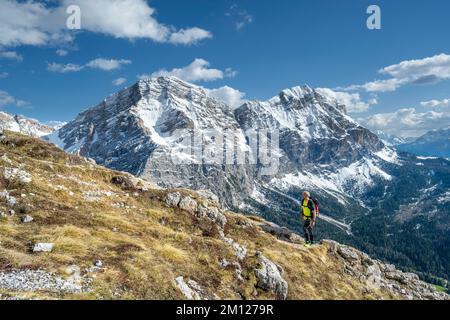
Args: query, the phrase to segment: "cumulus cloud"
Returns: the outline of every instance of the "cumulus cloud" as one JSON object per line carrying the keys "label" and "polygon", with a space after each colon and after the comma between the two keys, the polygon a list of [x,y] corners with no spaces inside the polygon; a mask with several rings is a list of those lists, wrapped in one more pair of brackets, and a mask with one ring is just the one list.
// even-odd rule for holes
{"label": "cumulus cloud", "polygon": [[146,0],[113,0],[54,0],[51,6],[36,0],[23,1],[13,0],[2,0],[0,4],[0,46],[7,47],[11,46],[30,45],[36,46],[51,45],[73,41],[73,33],[66,29],[66,20],[68,16],[65,9],[70,5],[76,5],[80,7],[82,16],[82,31],[86,31],[103,34],[117,38],[132,39],[150,39],[156,42],[164,42],[178,44],[192,44],[213,37],[210,32],[197,27],[178,30],[173,26],[160,23],[154,18],[155,10],[151,8]]}
{"label": "cumulus cloud", "polygon": [[236,75],[232,69],[228,69],[224,72],[218,69],[210,68],[210,63],[203,59],[195,59],[192,63],[184,67],[180,68],[175,68],[171,70],[162,69],[153,73],[150,75],[142,75],[138,78],[143,78],[165,76],[174,76],[181,79],[185,81],[193,82],[206,81],[213,81],[222,79],[225,77],[234,76]]}
{"label": "cumulus cloud", "polygon": [[420,103],[421,105],[422,106],[428,108],[446,108],[450,107],[450,99],[436,100],[435,99],[428,101],[424,101]]}
{"label": "cumulus cloud", "polygon": [[232,88],[228,86],[223,86],[223,87],[215,89],[206,89],[209,96],[216,99],[223,101],[233,108],[233,109],[238,107],[245,103],[245,102],[244,98],[246,94],[236,89]]}
{"label": "cumulus cloud", "polygon": [[14,51],[0,51],[0,59],[5,59],[14,60],[19,62],[23,61],[23,57],[21,55]]}
{"label": "cumulus cloud", "polygon": [[444,54],[440,54],[428,58],[404,61],[378,70],[379,74],[389,77],[388,79],[377,80],[360,85],[350,85],[344,89],[350,91],[355,90],[364,90],[370,92],[383,92],[394,91],[403,86],[411,84],[431,84],[450,79],[450,55]]}
{"label": "cumulus cloud", "polygon": [[23,100],[18,99],[11,95],[7,92],[2,90],[0,90],[0,107],[9,106],[25,107],[30,105],[29,103]]}
{"label": "cumulus cloud", "polygon": [[98,58],[89,62],[89,63],[85,65],[90,68],[103,70],[104,71],[110,71],[120,69],[122,65],[128,65],[132,63],[130,60],[122,59],[121,60],[109,59]]}
{"label": "cumulus cloud", "polygon": [[75,64],[71,63],[67,64],[49,63],[47,69],[53,72],[63,73],[78,72],[86,68],[97,69],[104,71],[111,71],[119,69],[124,65],[127,65],[133,63],[129,60],[123,59],[120,60],[99,58],[91,61],[84,65]]}
{"label": "cumulus cloud", "polygon": [[355,113],[364,112],[368,110],[371,105],[377,104],[377,100],[374,98],[367,101],[363,101],[359,93],[352,93],[336,91],[328,88],[318,88],[315,90],[326,98],[332,101],[336,101],[340,104],[345,105],[348,112],[351,113]]}
{"label": "cumulus cloud", "polygon": [[170,37],[169,42],[173,43],[174,44],[179,44],[186,45],[195,44],[202,40],[210,38],[212,38],[212,33],[208,31],[198,28],[191,28],[189,29],[182,29],[178,31],[171,34]]}
{"label": "cumulus cloud", "polygon": [[116,78],[113,82],[113,85],[116,86],[120,86],[124,84],[127,80],[127,79],[122,77],[117,79]]}
{"label": "cumulus cloud", "polygon": [[0,30],[3,30],[0,34],[0,45],[5,46],[30,45],[43,45],[49,42],[51,37],[50,29],[45,28],[45,17],[49,15],[50,11],[42,3],[32,2],[21,2],[9,0],[4,1],[0,1]]}
{"label": "cumulus cloud", "polygon": [[402,137],[418,137],[433,129],[445,127],[450,123],[450,112],[440,112],[432,110],[425,112],[419,112],[414,108],[403,108],[395,112],[376,114],[363,119],[357,119],[364,125],[373,130],[379,130]]}

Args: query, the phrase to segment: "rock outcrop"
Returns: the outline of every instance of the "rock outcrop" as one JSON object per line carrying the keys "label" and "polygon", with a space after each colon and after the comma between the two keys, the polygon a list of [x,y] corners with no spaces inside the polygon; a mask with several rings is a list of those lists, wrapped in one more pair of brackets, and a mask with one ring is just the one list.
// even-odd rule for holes
{"label": "rock outcrop", "polygon": [[189,300],[219,300],[220,298],[216,295],[210,294],[205,290],[195,281],[190,279],[186,283],[184,278],[180,276],[175,279],[176,284],[179,289],[185,298]]}
{"label": "rock outcrop", "polygon": [[293,243],[304,243],[304,239],[302,237],[285,227],[281,227],[273,223],[266,223],[260,225],[261,229],[265,232],[269,233],[281,240]]}
{"label": "rock outcrop", "polygon": [[417,275],[413,273],[408,273],[397,270],[395,266],[390,264],[385,264],[377,260],[370,258],[368,255],[353,248],[336,242],[331,240],[323,240],[322,243],[329,246],[329,253],[343,261],[344,265],[343,272],[352,276],[367,284],[368,288],[374,288],[386,290],[397,296],[411,300],[449,300],[450,296],[444,293],[438,291],[430,284],[421,281]]}
{"label": "rock outcrop", "polygon": [[166,194],[164,199],[165,203],[169,206],[181,209],[200,219],[206,219],[216,224],[219,230],[223,231],[225,225],[227,221],[223,210],[219,207],[217,207],[218,203],[214,201],[213,202],[208,198],[206,199],[201,197],[201,194],[196,194],[200,197],[200,201],[195,200],[194,198],[189,195],[183,195],[179,192],[170,192]]}
{"label": "rock outcrop", "polygon": [[256,286],[261,289],[266,290],[273,291],[276,295],[277,299],[281,300],[285,300],[287,298],[288,290],[288,285],[286,281],[282,278],[283,269],[267,258],[260,252],[257,252],[256,255],[259,261],[260,269],[255,269],[255,273],[257,280]]}

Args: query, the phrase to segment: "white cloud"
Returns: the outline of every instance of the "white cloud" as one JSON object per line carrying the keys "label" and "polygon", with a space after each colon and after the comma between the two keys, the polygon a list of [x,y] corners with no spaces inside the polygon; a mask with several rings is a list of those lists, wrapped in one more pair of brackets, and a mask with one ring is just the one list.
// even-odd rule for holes
{"label": "white cloud", "polygon": [[94,69],[98,69],[106,71],[110,71],[118,69],[120,69],[122,65],[127,65],[133,63],[129,60],[121,59],[122,60],[108,59],[99,58],[89,62],[86,66]]}
{"label": "white cloud", "polygon": [[225,77],[229,78],[233,78],[237,76],[238,72],[239,71],[234,70],[231,68],[226,68],[225,71]]}
{"label": "white cloud", "polygon": [[336,91],[328,88],[318,88],[315,90],[326,98],[332,101],[336,101],[340,104],[345,105],[348,112],[353,113],[364,112],[368,110],[371,105],[377,104],[377,99],[373,98],[366,102],[362,100],[359,93],[352,93]]}
{"label": "white cloud", "polygon": [[22,108],[31,106],[30,105],[30,103],[26,101],[22,100],[16,100],[15,102],[16,106]]}
{"label": "white cloud", "polygon": [[50,63],[47,68],[49,71],[61,73],[77,72],[82,70],[83,68],[85,67],[77,64],[71,64],[73,63],[66,64]]}
{"label": "white cloud", "polygon": [[59,56],[63,57],[68,55],[69,52],[66,50],[62,49],[58,49],[57,51],[56,49],[56,54]]}
{"label": "white cloud", "polygon": [[233,4],[228,10],[225,14],[227,16],[233,18],[236,30],[240,30],[246,26],[247,25],[253,23],[254,19],[252,15],[250,14],[245,10],[239,8],[237,4]]}
{"label": "white cloud", "polygon": [[244,98],[246,94],[236,89],[232,88],[228,86],[223,86],[223,87],[215,89],[206,89],[207,91],[208,96],[218,99],[223,101],[233,108],[237,108],[238,107],[245,103],[245,102]]}
{"label": "white cloud", "polygon": [[188,29],[182,29],[176,32],[171,34],[170,37],[169,42],[173,43],[174,44],[179,44],[186,45],[195,44],[202,40],[212,38],[212,33],[208,31],[198,28],[192,28]]}
{"label": "white cloud", "polygon": [[124,84],[127,80],[127,79],[122,77],[117,79],[116,78],[113,82],[113,85],[116,86],[120,86]]}
{"label": "white cloud", "polygon": [[23,61],[23,57],[21,55],[14,51],[0,51],[0,59],[5,59],[14,60],[19,62]]}
{"label": "white cloud", "polygon": [[49,5],[45,5],[45,2],[34,0],[25,1],[11,0],[1,0],[0,5],[0,45],[5,47],[25,45],[41,46],[46,45],[54,45],[73,41],[73,35],[66,28],[66,21],[67,17],[66,8],[70,5],[77,5],[81,8],[82,20],[81,30],[103,34],[117,38],[132,39],[149,39],[159,42],[166,42],[180,44],[192,44],[213,37],[210,32],[197,27],[178,30],[172,26],[162,24],[155,19],[155,10],[151,8],[146,0],[55,0]]}
{"label": "white cloud", "polygon": [[0,106],[4,106],[12,104],[16,103],[15,102],[15,98],[8,94],[6,91],[0,90]]}
{"label": "white cloud", "polygon": [[52,38],[56,37],[57,31],[54,36],[47,25],[51,19],[46,20],[51,14],[51,10],[47,9],[44,4],[31,1],[21,2],[10,0],[0,1],[0,30],[3,30],[0,34],[0,46],[7,46],[30,45],[43,45],[50,42]]}
{"label": "white cloud", "polygon": [[0,107],[9,106],[14,105],[18,107],[25,107],[31,105],[27,102],[22,100],[17,99],[11,95],[7,92],[2,90],[0,90]]}
{"label": "white cloud", "polygon": [[436,100],[424,101],[420,103],[421,105],[422,106],[428,108],[446,108],[450,107],[450,99],[445,99],[441,100]]}
{"label": "white cloud", "polygon": [[440,54],[428,58],[404,61],[381,69],[377,73],[390,77],[389,79],[377,80],[360,85],[352,85],[344,89],[349,91],[362,89],[370,92],[383,92],[394,91],[405,85],[414,84],[431,84],[450,79],[450,55],[444,54]]}
{"label": "white cloud", "polygon": [[[162,69],[151,74],[150,77],[168,76],[174,76],[183,80],[191,82],[208,81],[220,80],[227,76],[234,76],[237,74],[230,69],[224,73],[222,70],[210,68],[210,63],[203,59],[195,59],[192,63],[187,66],[180,68],[176,68],[169,71],[165,69]],[[145,78],[149,77],[148,75],[142,75],[138,78]]]}
{"label": "white cloud", "polygon": [[98,69],[105,71],[111,71],[119,69],[124,65],[127,65],[132,63],[130,60],[122,59],[121,60],[111,59],[98,58],[91,61],[84,65],[72,64],[73,63],[66,64],[50,63],[47,68],[49,71],[61,73],[78,72],[86,68]]}
{"label": "white cloud", "polygon": [[431,130],[438,128],[447,127],[450,122],[450,112],[439,112],[435,111],[419,112],[414,108],[404,108],[392,113],[386,113],[376,114],[363,119],[357,119],[363,124],[373,130],[379,130],[402,137],[418,137]]}

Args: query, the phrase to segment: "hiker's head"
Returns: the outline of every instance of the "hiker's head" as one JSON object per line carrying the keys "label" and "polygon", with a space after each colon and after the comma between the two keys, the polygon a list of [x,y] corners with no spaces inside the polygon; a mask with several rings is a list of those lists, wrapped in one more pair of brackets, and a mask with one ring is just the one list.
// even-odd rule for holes
{"label": "hiker's head", "polygon": [[304,199],[309,199],[310,197],[310,193],[308,191],[304,191],[303,194],[302,193]]}

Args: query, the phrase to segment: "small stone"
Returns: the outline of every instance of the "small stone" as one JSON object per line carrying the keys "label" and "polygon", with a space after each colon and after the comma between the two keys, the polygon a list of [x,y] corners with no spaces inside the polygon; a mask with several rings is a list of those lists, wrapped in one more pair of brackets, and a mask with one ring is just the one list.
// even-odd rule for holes
{"label": "small stone", "polygon": [[226,259],[222,259],[219,264],[222,268],[227,268],[230,264]]}
{"label": "small stone", "polygon": [[79,266],[75,265],[70,265],[65,269],[65,273],[69,276],[67,280],[73,283],[75,283],[80,282],[81,278],[81,270]]}
{"label": "small stone", "polygon": [[104,265],[103,264],[101,260],[97,260],[94,262],[94,266],[98,268],[100,268]]}
{"label": "small stone", "polygon": [[33,252],[51,252],[53,250],[54,244],[52,243],[38,243],[33,246]]}
{"label": "small stone", "polygon": [[247,254],[247,249],[243,246],[242,246],[235,242],[234,244],[233,242],[233,248],[235,252],[235,256],[240,260],[244,260]]}
{"label": "small stone", "polygon": [[21,220],[22,220],[23,223],[29,223],[33,221],[35,219],[29,215],[24,215],[26,216],[23,216]]}

